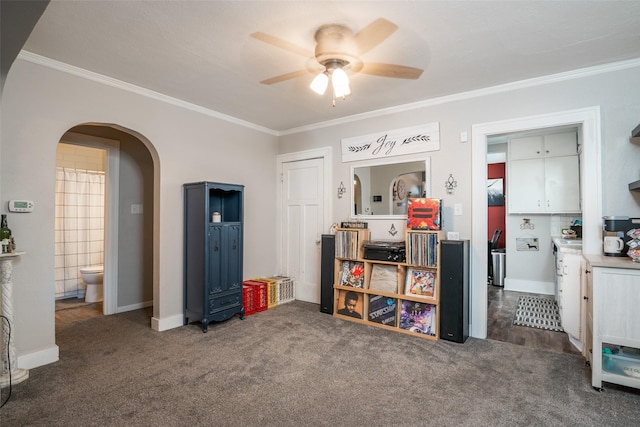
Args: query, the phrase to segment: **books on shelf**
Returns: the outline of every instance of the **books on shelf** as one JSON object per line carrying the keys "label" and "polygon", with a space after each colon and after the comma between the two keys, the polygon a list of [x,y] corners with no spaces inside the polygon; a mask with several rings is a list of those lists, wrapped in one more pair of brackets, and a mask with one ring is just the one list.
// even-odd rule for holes
{"label": "books on shelf", "polygon": [[393,265],[374,264],[371,271],[371,275],[369,283],[369,289],[374,290],[392,293],[398,293],[398,288],[397,267]]}
{"label": "books on shelf", "polygon": [[400,328],[413,332],[432,336],[436,336],[436,306],[431,304],[408,301],[402,301],[400,317]]}
{"label": "books on shelf", "polygon": [[436,271],[423,269],[409,268],[406,275],[405,294],[407,295],[418,296],[428,298],[436,298]]}
{"label": "books on shelf", "polygon": [[341,222],[341,228],[356,228],[367,229],[368,227],[368,223],[363,221],[345,221]]}
{"label": "books on shelf", "polygon": [[409,198],[407,205],[407,229],[442,230],[442,203],[441,199],[423,198]]}
{"label": "books on shelf", "polygon": [[335,258],[343,258],[354,259],[358,258],[358,230],[337,230],[335,237]]}
{"label": "books on shelf", "polygon": [[368,319],[369,321],[385,325],[396,326],[397,306],[397,299],[378,295],[369,295],[369,300]]}
{"label": "books on shelf", "polygon": [[434,266],[437,264],[437,253],[438,235],[433,233],[421,233],[408,233],[408,243],[406,255],[406,262],[411,265]]}
{"label": "books on shelf", "polygon": [[363,288],[364,284],[364,263],[355,261],[341,261],[341,269],[338,283],[342,286],[349,286],[359,288]]}

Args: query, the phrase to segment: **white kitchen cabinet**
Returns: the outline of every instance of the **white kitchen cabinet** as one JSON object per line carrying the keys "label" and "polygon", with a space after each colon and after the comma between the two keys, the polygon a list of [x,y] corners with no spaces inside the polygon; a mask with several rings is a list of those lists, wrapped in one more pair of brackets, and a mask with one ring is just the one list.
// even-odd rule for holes
{"label": "white kitchen cabinet", "polygon": [[586,258],[588,262],[585,273],[593,276],[590,283],[587,279],[587,287],[592,286],[592,293],[585,295],[588,299],[586,316],[587,330],[591,325],[592,341],[590,346],[585,342],[585,350],[590,353],[592,372],[592,386],[597,389],[602,389],[602,382],[613,383],[640,389],[640,377],[609,372],[603,369],[603,359],[602,354],[603,344],[640,348],[640,290],[640,267],[628,260],[607,260],[608,257],[587,255]]}
{"label": "white kitchen cabinet", "polygon": [[507,179],[508,187],[507,196],[509,213],[580,213],[579,164],[578,155],[568,156],[543,158],[539,159],[513,160],[508,163],[508,172]]}
{"label": "white kitchen cabinet", "polygon": [[563,132],[543,135],[530,136],[510,139],[509,144],[509,160],[527,159],[573,155],[577,155],[577,133],[574,131]]}
{"label": "white kitchen cabinet", "polygon": [[563,327],[566,333],[570,334],[575,340],[581,340],[581,294],[582,256],[577,254],[564,254],[561,263],[561,277],[558,281],[558,303]]}
{"label": "white kitchen cabinet", "polygon": [[577,131],[570,131],[520,137],[510,139],[508,145],[509,156],[507,182],[507,197],[509,213],[580,213],[580,180]]}

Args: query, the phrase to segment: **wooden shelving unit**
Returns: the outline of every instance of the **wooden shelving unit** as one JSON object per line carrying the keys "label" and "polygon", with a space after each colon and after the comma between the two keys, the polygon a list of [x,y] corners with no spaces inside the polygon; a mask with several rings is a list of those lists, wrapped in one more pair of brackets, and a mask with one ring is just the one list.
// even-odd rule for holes
{"label": "wooden shelving unit", "polygon": [[[362,242],[369,239],[369,231],[365,229],[336,229],[336,249],[334,287],[334,316],[346,320],[433,340],[437,340],[439,335],[440,257],[440,242],[446,235],[445,231],[407,230],[405,234],[407,258],[406,262],[400,263],[365,259]],[[353,292],[357,297],[356,314],[347,313],[345,301],[348,292]],[[413,284],[431,297],[407,293],[407,276],[414,278]],[[427,281],[429,285],[419,286]],[[349,272],[355,270],[355,275]]]}

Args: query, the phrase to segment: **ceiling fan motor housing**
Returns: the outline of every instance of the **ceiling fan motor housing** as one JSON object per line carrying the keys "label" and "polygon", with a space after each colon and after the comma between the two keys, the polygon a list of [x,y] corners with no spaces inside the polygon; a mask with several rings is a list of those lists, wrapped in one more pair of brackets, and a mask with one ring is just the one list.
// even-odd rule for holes
{"label": "ceiling fan motor housing", "polygon": [[333,69],[339,66],[345,67],[350,64],[354,64],[359,61],[356,55],[356,44],[353,32],[348,28],[342,25],[336,24],[331,24],[320,27],[315,34],[316,45],[315,52],[316,61],[329,69]]}

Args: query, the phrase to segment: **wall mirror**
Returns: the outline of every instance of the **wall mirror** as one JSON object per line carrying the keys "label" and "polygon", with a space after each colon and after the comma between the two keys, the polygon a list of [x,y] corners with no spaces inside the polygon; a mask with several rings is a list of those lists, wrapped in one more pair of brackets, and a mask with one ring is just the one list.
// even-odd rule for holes
{"label": "wall mirror", "polygon": [[355,217],[365,216],[369,219],[374,218],[406,218],[407,212],[407,202],[409,198],[422,197],[430,197],[430,158],[424,158],[420,160],[402,161],[391,163],[386,159],[385,163],[373,163],[353,165],[351,169],[353,186],[351,215]]}

